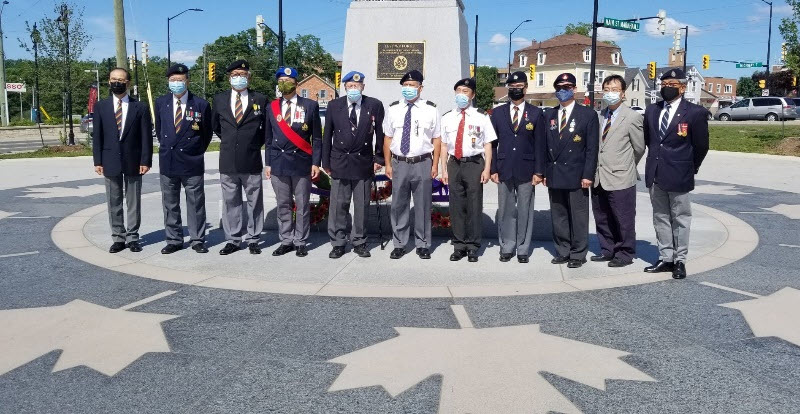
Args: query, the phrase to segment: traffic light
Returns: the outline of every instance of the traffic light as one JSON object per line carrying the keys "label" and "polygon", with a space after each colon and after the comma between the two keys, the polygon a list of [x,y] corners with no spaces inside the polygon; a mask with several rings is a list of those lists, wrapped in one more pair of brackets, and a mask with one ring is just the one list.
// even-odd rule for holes
{"label": "traffic light", "polygon": [[766,88],[766,81],[762,79],[758,81],[759,88],[764,89]]}
{"label": "traffic light", "polygon": [[213,62],[209,62],[208,65],[208,80],[211,81],[215,81],[216,79],[216,64]]}
{"label": "traffic light", "polygon": [[256,43],[258,47],[264,47],[264,25],[265,27],[264,19],[262,15],[256,15]]}
{"label": "traffic light", "polygon": [[792,81],[792,87],[796,87],[797,85],[797,76],[793,76]]}
{"label": "traffic light", "polygon": [[535,64],[531,64],[530,66],[529,64],[530,74],[530,80],[534,80],[535,73],[536,67],[536,65]]}
{"label": "traffic light", "polygon": [[666,17],[666,11],[662,9],[659,11],[657,15],[658,19],[658,31],[663,35],[665,34],[666,30],[666,25],[665,21]]}
{"label": "traffic light", "polygon": [[650,61],[652,62],[649,62],[647,67],[648,71],[648,75],[649,79],[654,79],[656,78],[656,74],[657,66],[655,61]]}
{"label": "traffic light", "polygon": [[710,56],[708,55],[703,55],[702,60],[702,68],[705,70],[709,69],[710,63]]}
{"label": "traffic light", "polygon": [[335,87],[338,88],[339,88],[341,81],[341,72],[336,72],[335,75]]}
{"label": "traffic light", "polygon": [[470,78],[474,78],[475,76],[475,66],[474,64],[470,64]]}

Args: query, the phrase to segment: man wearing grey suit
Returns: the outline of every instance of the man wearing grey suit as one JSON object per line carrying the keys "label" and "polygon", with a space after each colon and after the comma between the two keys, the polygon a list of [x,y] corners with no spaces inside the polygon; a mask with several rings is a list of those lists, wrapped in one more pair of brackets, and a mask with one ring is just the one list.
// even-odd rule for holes
{"label": "man wearing grey suit", "polygon": [[608,262],[608,267],[623,267],[631,264],[635,254],[636,235],[635,230],[636,198],[636,183],[639,178],[637,165],[645,153],[643,126],[643,116],[635,112],[623,103],[627,84],[623,77],[613,74],[603,81],[603,99],[609,106],[600,113],[600,143],[597,170],[591,193],[592,204],[598,240],[601,248],[600,254],[590,258],[595,262]]}

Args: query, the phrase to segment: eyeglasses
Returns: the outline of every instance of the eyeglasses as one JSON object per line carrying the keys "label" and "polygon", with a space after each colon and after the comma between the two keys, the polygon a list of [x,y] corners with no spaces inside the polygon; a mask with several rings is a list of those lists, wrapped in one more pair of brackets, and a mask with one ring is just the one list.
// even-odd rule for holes
{"label": "eyeglasses", "polygon": [[603,92],[614,92],[621,93],[622,91],[622,89],[620,88],[603,88]]}
{"label": "eyeglasses", "polygon": [[575,87],[573,86],[575,85],[557,85],[555,88],[556,91],[563,90],[569,90]]}
{"label": "eyeglasses", "polygon": [[679,82],[662,82],[661,86],[664,87],[680,87],[682,84]]}
{"label": "eyeglasses", "polygon": [[119,82],[123,83],[128,82],[128,80],[124,78],[111,78],[110,77],[109,82]]}

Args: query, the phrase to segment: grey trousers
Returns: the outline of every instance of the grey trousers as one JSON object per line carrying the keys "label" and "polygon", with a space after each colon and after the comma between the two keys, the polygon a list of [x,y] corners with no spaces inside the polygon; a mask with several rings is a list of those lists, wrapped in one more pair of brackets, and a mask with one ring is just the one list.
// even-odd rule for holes
{"label": "grey trousers", "polygon": [[[366,243],[366,235],[367,209],[369,205],[372,179],[359,180],[333,179],[330,200],[330,207],[328,221],[328,233],[333,247],[342,247],[346,245],[347,230],[351,227],[350,239],[353,246],[358,246]],[[354,205],[354,211],[351,224],[349,211],[352,198]]]}
{"label": "grey trousers", "polygon": [[572,260],[585,260],[588,251],[589,189],[566,190],[549,188],[549,194],[551,210],[553,238],[558,256],[567,257]]}
{"label": "grey trousers", "polygon": [[[284,245],[304,246],[310,234],[310,200],[311,180],[310,176],[277,176],[273,175],[270,181],[276,196],[277,204],[277,217],[280,243]],[[293,214],[293,204],[296,208]]]}
{"label": "grey trousers", "polygon": [[392,186],[392,199],[390,213],[391,222],[393,229],[393,244],[395,248],[405,248],[408,243],[410,235],[410,220],[411,200],[413,195],[414,209],[414,231],[416,248],[430,248],[431,242],[432,181],[431,176],[432,160],[428,159],[414,164],[399,161],[393,158],[391,162],[393,171]]}
{"label": "grey trousers", "polygon": [[667,262],[686,261],[688,252],[692,214],[691,209],[691,204],[688,192],[665,192],[655,182],[649,190],[653,213],[653,221],[656,234],[660,260]]}
{"label": "grey trousers", "polygon": [[533,229],[535,188],[530,180],[522,181],[512,179],[507,181],[500,182],[498,186],[498,208],[496,221],[498,226],[498,231],[501,254],[530,255]]}
{"label": "grey trousers", "polygon": [[[220,179],[223,201],[223,218],[222,223],[226,238],[229,243],[239,244],[243,237],[248,244],[259,242],[264,223],[263,187],[261,174],[221,174]],[[243,211],[242,189],[246,197],[246,211]]]}
{"label": "grey trousers", "polygon": [[[129,175],[121,174],[113,177],[105,177],[105,185],[109,218],[113,242],[131,242],[139,240],[139,231],[141,220],[141,193],[142,175]],[[124,215],[123,198],[127,207],[127,230],[125,224]]]}
{"label": "grey trousers", "polygon": [[204,242],[206,227],[206,218],[204,184],[204,175],[192,176],[181,176],[171,177],[161,174],[160,177],[166,241],[169,244],[182,245],[184,240],[180,203],[180,191],[183,186],[186,198],[187,218],[191,246]]}
{"label": "grey trousers", "polygon": [[485,160],[481,158],[473,161],[458,161],[454,157],[450,157],[447,163],[447,171],[449,179],[449,207],[453,237],[452,243],[455,251],[469,251],[476,252],[480,247],[482,239],[483,184],[479,180],[485,165]]}

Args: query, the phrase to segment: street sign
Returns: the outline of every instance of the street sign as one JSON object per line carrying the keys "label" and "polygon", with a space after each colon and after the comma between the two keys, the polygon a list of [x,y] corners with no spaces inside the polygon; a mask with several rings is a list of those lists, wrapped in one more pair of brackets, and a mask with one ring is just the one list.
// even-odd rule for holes
{"label": "street sign", "polygon": [[739,62],[741,63],[736,63],[736,68],[747,68],[762,67],[764,63],[760,62]]}
{"label": "street sign", "polygon": [[611,18],[606,17],[604,20],[604,27],[620,30],[635,32],[639,31],[641,25],[637,22],[626,20],[622,20]]}
{"label": "street sign", "polygon": [[651,104],[653,104],[657,103],[657,97],[654,95],[652,95],[650,99]]}
{"label": "street sign", "polygon": [[768,97],[769,95],[769,91],[770,93],[769,89],[763,89],[762,92],[762,97]]}
{"label": "street sign", "polygon": [[24,83],[6,83],[6,91],[11,92],[24,93],[26,92],[26,88]]}

